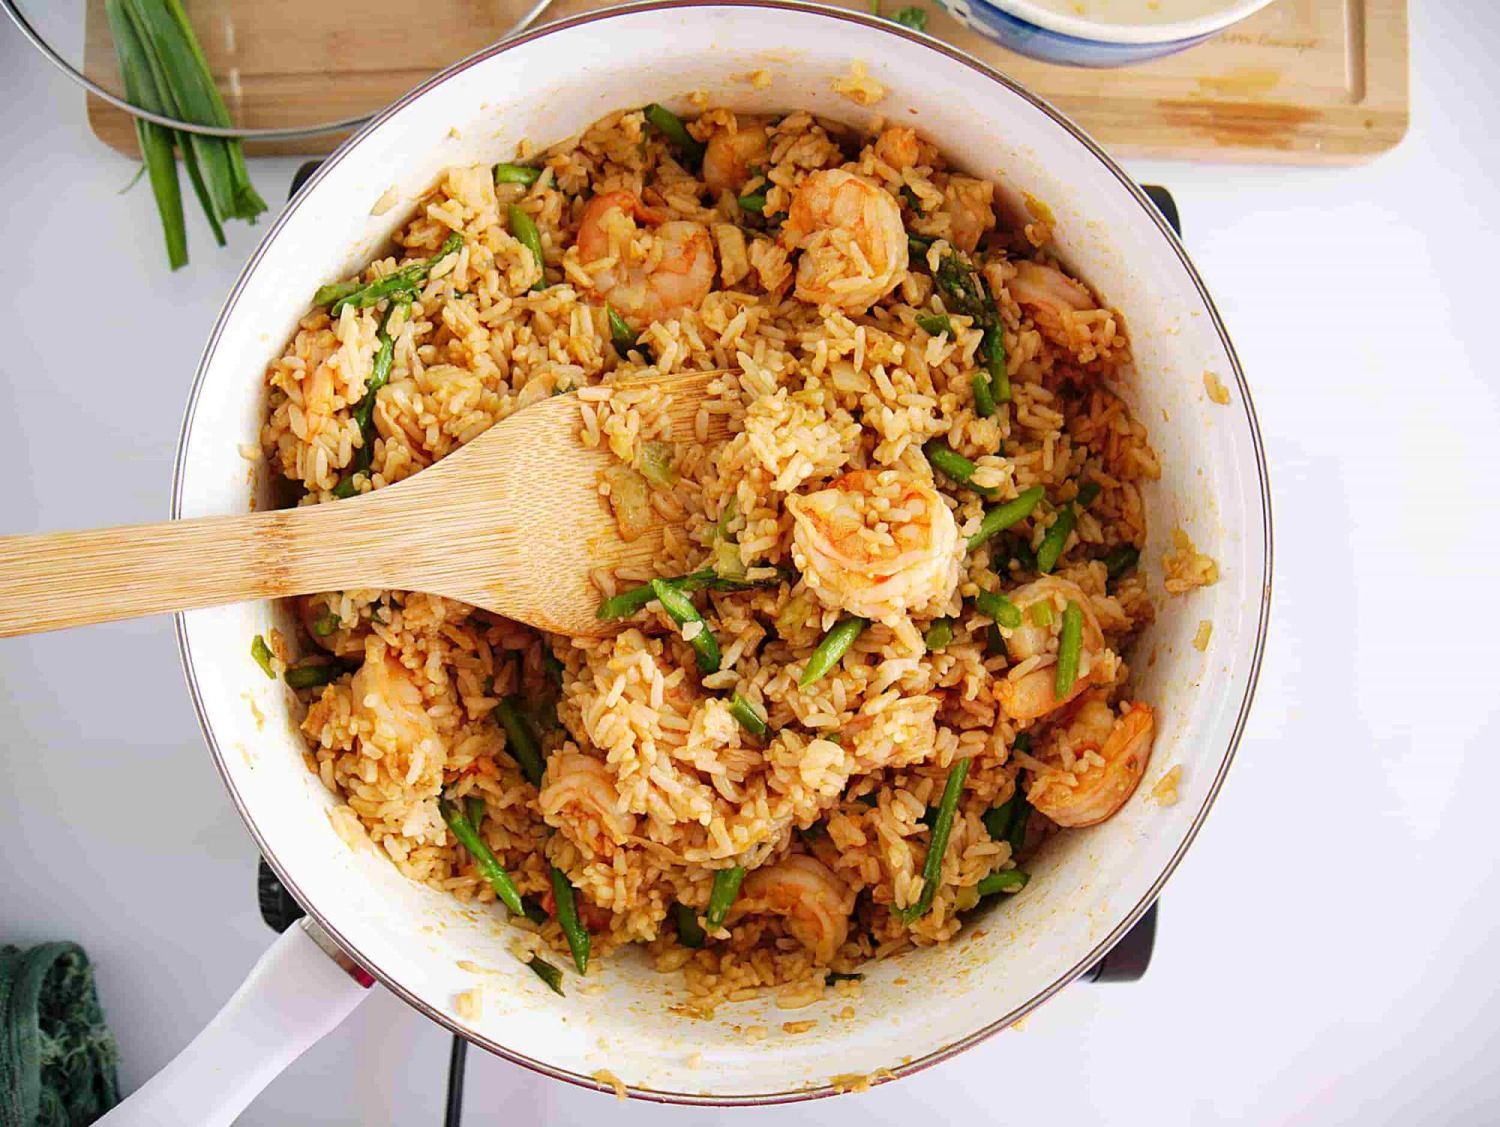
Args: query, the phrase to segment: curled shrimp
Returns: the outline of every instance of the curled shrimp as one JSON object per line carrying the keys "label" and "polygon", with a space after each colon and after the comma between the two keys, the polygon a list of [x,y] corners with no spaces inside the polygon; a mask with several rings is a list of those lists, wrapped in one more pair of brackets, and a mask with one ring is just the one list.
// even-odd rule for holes
{"label": "curled shrimp", "polygon": [[1086,287],[1052,266],[1030,261],[1015,262],[1015,275],[1008,280],[1007,287],[1013,299],[1027,312],[1044,335],[1059,343],[1068,343],[1068,338],[1062,320],[1063,314],[1085,312],[1098,308],[1098,303]]}
{"label": "curled shrimp", "polygon": [[957,175],[951,177],[945,190],[942,211],[949,219],[949,237],[954,246],[967,253],[972,253],[985,233],[997,225],[992,204],[994,187],[990,182]]}
{"label": "curled shrimp", "polygon": [[732,914],[735,919],[745,915],[772,914],[783,917],[788,933],[810,951],[818,963],[827,964],[847,939],[849,920],[855,901],[854,891],[827,866],[810,855],[796,854],[755,870],[746,877]]}
{"label": "curled shrimp", "polygon": [[[580,259],[585,264],[607,259],[612,261],[594,274],[595,297],[607,303],[637,330],[699,305],[712,287],[716,266],[712,242],[707,228],[696,222],[665,219],[663,215],[644,206],[633,193],[614,190],[595,196],[584,209],[575,243]],[[651,225],[650,235],[642,240],[635,221]]]}
{"label": "curled shrimp", "polygon": [[382,647],[381,652],[370,654],[351,680],[352,711],[364,755],[387,761],[393,774],[409,785],[424,779],[439,783],[446,758],[446,746],[429,713],[420,688],[412,675],[393,654]]}
{"label": "curled shrimp", "polygon": [[765,125],[757,123],[743,123],[735,130],[723,129],[714,133],[705,149],[702,168],[705,182],[716,196],[724,192],[738,192],[748,180],[752,166],[765,165],[769,151],[769,131]]}
{"label": "curled shrimp", "polygon": [[839,168],[812,172],[795,191],[780,238],[785,247],[802,250],[796,277],[796,296],[803,301],[862,312],[895,289],[908,267],[907,236],[895,197],[858,176]]}
{"label": "curled shrimp", "polygon": [[[1033,720],[1068,703],[1094,684],[1110,681],[1115,670],[1113,655],[1105,648],[1103,634],[1089,598],[1075,583],[1048,575],[1009,593],[1008,598],[1021,612],[1023,622],[1006,637],[1006,648],[1014,667],[996,687],[997,699],[1007,715],[1016,720]],[[1064,610],[1071,600],[1082,610],[1083,624],[1078,672],[1071,690],[1060,700],[1056,694],[1056,649]],[[1044,604],[1048,613],[1039,626],[1037,605]]]}
{"label": "curled shrimp", "polygon": [[1068,764],[1034,774],[1027,796],[1037,809],[1061,827],[1083,827],[1100,823],[1115,814],[1136,789],[1149,762],[1154,731],[1154,713],[1150,706],[1140,701],[1129,705],[1121,716],[1116,714],[1103,690],[1093,690],[1081,700],[1072,716],[1049,733],[1041,752],[1051,765],[1066,755]]}
{"label": "curled shrimp", "polygon": [[841,476],[820,492],[787,498],[787,507],[794,517],[793,556],[812,590],[822,602],[862,617],[886,621],[946,600],[957,582],[959,562],[957,527],[951,512],[928,480],[900,470],[855,470]]}
{"label": "curled shrimp", "polygon": [[619,795],[610,772],[602,761],[576,751],[565,751],[550,757],[538,800],[542,817],[580,847],[599,857],[612,857],[619,847],[636,831],[636,816],[619,810]]}

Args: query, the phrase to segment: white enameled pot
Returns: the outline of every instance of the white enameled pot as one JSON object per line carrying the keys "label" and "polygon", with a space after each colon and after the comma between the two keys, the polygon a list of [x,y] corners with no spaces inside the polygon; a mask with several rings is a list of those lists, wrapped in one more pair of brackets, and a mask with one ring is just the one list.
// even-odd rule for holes
{"label": "white enameled pot", "polygon": [[[1143,561],[1156,589],[1171,529],[1180,526],[1221,565],[1217,585],[1162,603],[1133,660],[1139,693],[1158,708],[1159,734],[1146,782],[1118,816],[1096,828],[1058,836],[1033,863],[1029,888],[992,908],[954,943],[869,965],[853,1020],[831,1021],[843,998],[788,1015],[766,1000],[723,1007],[713,1020],[689,1020],[670,1011],[684,987],[631,953],[609,957],[589,979],[598,992],[557,997],[509,954],[500,910],[472,907],[404,879],[375,847],[349,848],[329,823],[334,799],[306,767],[293,694],[264,675],[249,655],[252,636],[291,624],[268,602],[185,613],[179,630],[186,669],[205,733],[235,803],[271,866],[341,950],[421,1012],[495,1053],[557,1078],[597,1087],[596,1071],[613,1072],[638,1096],[674,1101],[765,1102],[829,1094],[835,1076],[903,1074],[940,1060],[1011,1024],[1095,963],[1151,903],[1196,833],[1225,776],[1251,700],[1266,630],[1270,576],[1269,493],[1248,387],[1203,283],[1161,216],[1123,172],[1061,115],[999,74],[924,36],[848,11],[749,1],[697,5],[650,3],[600,12],[534,31],[454,65],[387,110],[320,167],[270,230],[230,296],[203,356],[183,429],[173,515],[234,514],[268,501],[266,469],[239,452],[256,443],[265,407],[262,372],[286,341],[318,283],[349,274],[379,250],[446,166],[511,158],[521,138],[544,144],[570,136],[610,109],[661,101],[685,111],[694,92],[741,111],[804,110],[868,128],[879,120],[912,124],[970,173],[995,180],[1013,208],[1028,194],[1051,206],[1061,255],[1126,317],[1135,346],[1137,377],[1122,390],[1151,429],[1164,476],[1146,489],[1152,538]],[[832,90],[856,59],[889,91],[880,103],[862,108]],[[1182,766],[1179,802],[1165,807],[1149,798],[1152,784],[1172,765]],[[301,1043],[320,1031],[299,1016],[279,1030],[284,1043]],[[482,985],[482,1015],[460,1018],[454,997]],[[1231,391],[1227,407],[1208,400],[1203,373],[1214,372]],[[810,1032],[783,1036],[780,1025],[790,1017],[818,1020]],[[1206,653],[1191,644],[1201,620],[1214,623]],[[773,1032],[752,1045],[737,1031],[758,1024]],[[330,1008],[350,1007],[354,993],[330,989]],[[322,959],[296,932],[280,943]],[[406,205],[377,209],[392,187]],[[774,80],[762,89],[746,79],[760,69]]]}

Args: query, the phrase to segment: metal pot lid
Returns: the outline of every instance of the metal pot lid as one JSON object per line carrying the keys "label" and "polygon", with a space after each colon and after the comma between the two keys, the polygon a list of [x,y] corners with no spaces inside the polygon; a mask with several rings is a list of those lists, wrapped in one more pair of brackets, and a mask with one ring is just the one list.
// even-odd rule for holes
{"label": "metal pot lid", "polygon": [[[551,0],[486,0],[482,3],[436,3],[421,7],[422,35],[412,35],[412,5],[391,0],[372,0],[360,6],[360,19],[350,22],[343,5],[307,5],[298,0],[181,0],[235,124],[233,128],[217,128],[161,116],[132,105],[125,97],[102,0],[91,0],[86,4],[59,4],[41,0],[0,0],[0,5],[28,41],[54,65],[97,98],[140,117],[185,131],[263,141],[287,141],[345,133],[359,126],[380,109],[452,62],[524,30],[540,16]],[[336,57],[345,69],[335,70],[330,61]],[[332,140],[311,149],[331,149]],[[399,64],[384,63],[399,55]]]}

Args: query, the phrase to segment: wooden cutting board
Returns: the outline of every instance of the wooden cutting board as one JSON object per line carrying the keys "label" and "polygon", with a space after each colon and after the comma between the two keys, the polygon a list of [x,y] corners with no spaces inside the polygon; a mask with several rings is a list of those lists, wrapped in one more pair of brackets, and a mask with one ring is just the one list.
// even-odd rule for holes
{"label": "wooden cutting board", "polygon": [[[966,29],[930,3],[929,31],[1013,77],[1058,106],[1109,148],[1120,155],[1261,162],[1348,163],[1366,159],[1395,146],[1408,125],[1408,38],[1406,0],[1278,0],[1268,8],[1205,44],[1168,58],[1124,70],[1082,70],[1040,63],[1004,50]],[[436,70],[495,39],[513,15],[474,0],[423,6],[421,36],[405,33],[414,10],[408,0],[360,0],[360,19],[350,22],[346,5],[289,0],[187,0],[212,66],[238,121],[251,127],[333,120],[385,105]],[[115,90],[117,74],[101,0],[88,0],[85,49],[87,73]],[[129,116],[90,96],[87,116],[96,135],[116,149],[136,152]],[[252,146],[250,152],[316,154],[330,152],[340,136]],[[603,7],[595,0],[555,0],[543,19],[552,20]],[[842,6],[865,9],[864,0],[836,0]],[[891,10],[907,0],[884,0]]]}

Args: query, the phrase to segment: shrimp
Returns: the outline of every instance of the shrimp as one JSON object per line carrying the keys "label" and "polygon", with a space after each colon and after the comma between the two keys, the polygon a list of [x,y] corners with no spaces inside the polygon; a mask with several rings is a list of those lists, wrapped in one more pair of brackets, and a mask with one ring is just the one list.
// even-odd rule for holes
{"label": "shrimp", "polygon": [[[594,273],[595,297],[607,303],[636,330],[698,306],[712,288],[716,267],[712,241],[706,226],[692,221],[668,220],[659,212],[645,207],[635,195],[621,190],[596,195],[584,209],[575,243],[583,264],[609,259],[611,263]],[[635,220],[652,225],[651,237],[641,243]]]}
{"label": "shrimp", "polygon": [[854,891],[827,866],[810,855],[796,854],[751,872],[746,878],[732,912],[732,918],[758,914],[774,914],[784,918],[787,931],[812,953],[818,964],[827,964],[847,939],[849,921],[855,902]]}
{"label": "shrimp", "polygon": [[335,411],[334,400],[335,392],[333,368],[327,363],[318,365],[304,382],[302,407],[306,429],[306,440],[312,442],[331,422]]}
{"label": "shrimp", "polygon": [[1117,812],[1137,787],[1149,762],[1154,732],[1154,713],[1150,706],[1140,701],[1128,705],[1122,716],[1116,714],[1103,690],[1093,690],[1081,700],[1071,718],[1050,732],[1043,753],[1051,761],[1066,755],[1067,759],[1054,770],[1035,772],[1027,794],[1034,807],[1062,827],[1082,827],[1098,824]]}
{"label": "shrimp", "polygon": [[381,643],[372,643],[366,648],[367,658],[351,680],[352,711],[364,756],[385,761],[393,775],[409,786],[420,783],[439,786],[448,748],[427,709],[422,693],[412,674]]}
{"label": "shrimp", "polygon": [[739,192],[750,177],[750,170],[753,166],[766,164],[769,151],[769,132],[764,124],[748,123],[733,131],[725,129],[717,131],[707,144],[703,159],[703,176],[706,184],[717,196],[725,192]]}
{"label": "shrimp", "polygon": [[619,810],[619,796],[612,776],[602,761],[576,751],[564,751],[550,758],[538,799],[540,811],[547,822],[560,830],[571,840],[596,856],[610,858],[636,831],[636,816]]}
{"label": "shrimp", "polygon": [[[1016,720],[1032,720],[1063,706],[1094,684],[1109,682],[1119,660],[1105,647],[1102,632],[1089,598],[1075,583],[1048,575],[1009,594],[1009,599],[1022,612],[1022,622],[1006,639],[1007,652],[1015,666],[996,687],[996,696],[1007,715]],[[1070,692],[1061,700],[1056,697],[1056,640],[1060,632],[1063,612],[1070,600],[1076,602],[1082,611],[1083,625],[1078,673]],[[1034,607],[1044,603],[1051,616],[1045,625],[1037,625]]]}
{"label": "shrimp", "polygon": [[812,172],[795,191],[780,239],[784,247],[803,250],[796,274],[796,297],[809,303],[831,305],[850,312],[862,312],[891,292],[899,283],[908,267],[907,237],[898,204],[892,195],[842,168]]}
{"label": "shrimp", "polygon": [[1069,344],[1069,339],[1061,318],[1064,313],[1079,313],[1098,309],[1098,303],[1085,286],[1069,277],[1054,267],[1024,260],[1015,263],[1016,273],[1006,284],[1011,296],[1032,318],[1044,335],[1058,343]]}
{"label": "shrimp", "polygon": [[956,175],[950,178],[945,194],[942,210],[949,220],[949,233],[952,244],[966,253],[972,253],[985,233],[997,225],[992,205],[993,186],[990,182]]}
{"label": "shrimp", "polygon": [[793,554],[811,589],[823,603],[862,617],[890,621],[905,613],[947,601],[959,577],[959,539],[953,515],[929,481],[900,470],[855,470],[841,476],[820,492],[787,498],[787,507],[794,517]]}

